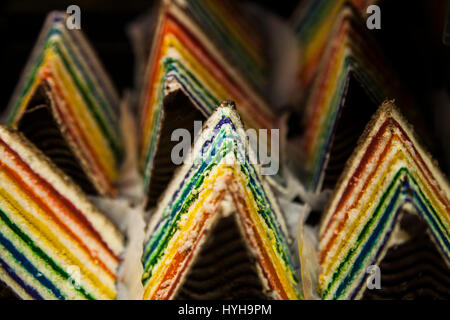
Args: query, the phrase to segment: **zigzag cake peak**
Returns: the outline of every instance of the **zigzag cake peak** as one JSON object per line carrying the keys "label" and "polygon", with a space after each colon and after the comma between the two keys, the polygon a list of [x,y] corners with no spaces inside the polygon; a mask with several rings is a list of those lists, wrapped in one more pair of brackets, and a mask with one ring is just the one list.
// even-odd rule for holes
{"label": "zigzag cake peak", "polygon": [[81,31],[67,29],[65,22],[67,14],[56,11],[49,14],[46,20],[10,101],[7,114],[7,122],[24,133],[26,137],[51,158],[60,168],[80,185],[86,193],[112,196],[116,191],[115,184],[123,154],[122,138],[119,128],[119,100],[117,92],[98,58]]}
{"label": "zigzag cake peak", "polygon": [[361,298],[366,290],[365,282],[368,277],[366,271],[369,266],[381,263],[399,231],[399,223],[406,212],[418,215],[428,227],[428,234],[445,262],[450,266],[450,191],[448,182],[439,169],[435,162],[418,140],[411,125],[403,117],[395,106],[393,101],[385,101],[375,114],[359,140],[358,146],[349,160],[326,209],[319,230],[319,258],[322,270],[319,280],[319,288],[324,298],[329,299]]}
{"label": "zigzag cake peak", "polygon": [[[144,272],[143,281],[145,289],[144,299],[170,299],[175,297],[189,279],[189,273],[206,241],[210,238],[211,232],[222,219],[233,215],[251,262],[250,269],[255,270],[262,288],[262,293],[271,298],[284,299],[295,299],[299,297],[297,282],[288,245],[288,236],[282,216],[264,177],[260,175],[259,170],[246,143],[244,128],[231,102],[223,102],[217,108],[205,124],[200,136],[195,141],[191,159],[180,167],[163,195],[149,224],[143,258]],[[221,276],[213,273],[212,278]],[[239,277],[239,273],[233,276]]]}
{"label": "zigzag cake peak", "polygon": [[[301,145],[302,166],[298,168],[305,187],[313,192],[319,192],[325,189],[333,189],[345,163],[365,125],[373,113],[386,97],[394,97],[400,100],[402,106],[411,105],[405,97],[396,76],[392,71],[378,46],[351,5],[342,2],[332,10],[338,10],[332,14],[336,18],[329,21],[327,28],[314,31],[321,33],[313,36],[320,44],[308,45],[310,56],[302,67],[302,71],[309,80],[304,79],[304,104],[302,122],[304,129]],[[359,103],[364,103],[364,108],[358,108]],[[311,6],[310,10],[320,10],[314,6]]]}
{"label": "zigzag cake peak", "polygon": [[[139,165],[144,178],[144,189],[147,195],[147,208],[154,207],[157,199],[173,176],[176,166],[171,163],[166,155],[171,146],[163,142],[167,134],[171,133],[171,127],[176,120],[178,128],[191,129],[194,120],[203,120],[212,114],[217,105],[226,98],[235,101],[243,121],[247,127],[272,129],[277,127],[277,119],[268,104],[267,89],[269,78],[269,60],[264,49],[264,38],[252,16],[246,15],[244,10],[239,10],[232,1],[212,1],[196,0],[183,2],[175,1],[167,1],[159,8],[157,23],[149,56],[141,99],[140,127],[141,135],[139,150],[140,156]],[[185,117],[178,117],[174,109],[181,109],[185,112],[189,110]]]}

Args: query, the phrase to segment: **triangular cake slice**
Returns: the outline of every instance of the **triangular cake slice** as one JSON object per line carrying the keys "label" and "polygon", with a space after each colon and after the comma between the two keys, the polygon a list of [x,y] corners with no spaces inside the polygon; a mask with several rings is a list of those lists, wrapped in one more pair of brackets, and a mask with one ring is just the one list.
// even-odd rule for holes
{"label": "triangular cake slice", "polygon": [[301,60],[302,68],[300,74],[300,83],[303,89],[307,89],[313,80],[323,55],[328,45],[329,36],[332,32],[335,21],[339,19],[339,15],[345,6],[353,5],[358,15],[365,17],[368,6],[378,3],[378,0],[307,0],[301,2],[291,18],[291,23],[301,48]]}
{"label": "triangular cake slice", "polygon": [[[149,60],[144,89],[142,95],[140,121],[141,134],[140,149],[140,167],[144,177],[144,187],[148,195],[148,207],[153,207],[172,176],[176,167],[170,161],[169,155],[171,148],[170,135],[175,121],[178,127],[193,131],[193,120],[204,120],[211,114],[220,101],[229,99],[235,101],[245,124],[253,128],[278,128],[277,119],[263,98],[267,94],[268,64],[261,31],[255,25],[252,19],[240,10],[231,1],[207,1],[203,0],[187,1],[181,5],[179,1],[166,0],[161,2],[158,21]],[[183,109],[181,114],[174,109]]]}
{"label": "triangular cake slice", "polygon": [[303,131],[301,145],[302,166],[300,176],[306,188],[312,192],[319,192],[325,189],[333,189],[346,161],[355,147],[358,138],[382,101],[387,98],[396,98],[403,105],[412,105],[404,96],[395,75],[390,71],[382,54],[366,30],[352,6],[347,5],[342,8],[336,19],[328,39],[328,44],[322,56],[317,73],[304,105],[302,123]]}
{"label": "triangular cake slice", "polygon": [[[438,168],[435,162],[418,141],[412,128],[400,114],[392,102],[385,102],[367,126],[357,148],[348,162],[329,203],[324,213],[319,232],[319,258],[322,270],[319,280],[319,291],[324,299],[351,299],[364,297],[369,275],[368,268],[373,265],[381,268],[381,290],[373,290],[375,295],[382,295],[385,280],[386,297],[393,297],[392,293],[404,290],[402,296],[408,297],[408,289],[413,296],[420,295],[420,290],[435,290],[440,296],[439,290],[449,283],[450,259],[450,191],[448,182]],[[417,245],[418,240],[422,241],[427,240],[429,244]],[[427,248],[428,256],[424,254],[423,248]],[[432,249],[440,254],[432,254]],[[417,288],[419,284],[426,288]],[[413,258],[416,263],[411,264]],[[404,279],[411,279],[411,283]]]}
{"label": "triangular cake slice", "polygon": [[4,282],[20,297],[26,299],[114,299],[116,295],[117,270],[120,260],[119,256],[124,246],[124,238],[111,221],[92,204],[84,193],[41,152],[22,135],[13,129],[2,125],[0,129],[0,279]]}
{"label": "triangular cake slice", "polygon": [[119,98],[97,57],[80,30],[67,30],[66,25],[66,14],[59,12],[52,12],[48,16],[39,37],[10,102],[7,121],[19,130],[50,158],[68,175],[88,193],[110,196],[116,192],[115,184],[122,155],[122,141],[118,123]]}
{"label": "triangular cake slice", "polygon": [[[145,290],[144,299],[174,299],[179,292],[183,298],[192,288],[182,289],[183,285],[199,279],[189,277],[196,274],[200,279],[223,284],[223,289],[235,279],[232,274],[222,269],[224,273],[205,275],[211,267],[206,268],[198,275],[197,261],[204,248],[214,246],[209,244],[214,229],[219,228],[223,219],[228,219],[229,230],[224,232],[232,232],[232,224],[236,225],[239,231],[235,233],[243,239],[243,245],[239,247],[246,250],[251,262],[250,268],[256,272],[262,290],[261,295],[277,299],[297,299],[299,295],[297,287],[297,279],[288,245],[287,229],[275,199],[267,184],[266,177],[261,175],[252,152],[246,144],[245,132],[241,121],[232,104],[224,101],[206,122],[200,135],[195,142],[191,156],[180,168],[165,192],[150,222],[142,261],[144,266],[143,282]],[[245,273],[248,268],[241,268],[234,271],[234,277],[239,277],[240,272]],[[216,291],[215,287],[204,282],[203,287]],[[223,261],[214,261],[218,263],[229,263],[225,256]],[[223,276],[230,276],[230,279],[216,280]],[[240,252],[231,252],[230,257]],[[227,247],[229,243],[224,243],[223,248]]]}

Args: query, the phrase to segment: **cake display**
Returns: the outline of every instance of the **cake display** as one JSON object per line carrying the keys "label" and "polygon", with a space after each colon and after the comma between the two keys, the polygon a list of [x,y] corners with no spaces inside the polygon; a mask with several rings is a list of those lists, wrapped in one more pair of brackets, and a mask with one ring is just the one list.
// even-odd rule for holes
{"label": "cake display", "polygon": [[[424,286],[433,293],[424,294],[447,299],[449,295],[448,287],[442,284],[449,282],[450,254],[450,216],[449,185],[431,157],[418,141],[412,128],[399,112],[392,102],[385,102],[367,126],[353,154],[347,164],[321,221],[319,233],[319,259],[322,269],[319,279],[319,289],[323,299],[351,299],[363,297],[367,287],[365,282],[369,276],[367,269],[374,264],[382,266],[385,256],[389,258],[381,272],[398,269],[395,273],[388,273],[387,286],[397,287],[397,291],[404,290],[405,296],[409,293],[411,298],[421,293],[416,284],[425,285],[412,279],[426,278],[428,284]],[[411,244],[410,251],[419,248],[412,245],[419,240],[429,240],[427,253],[417,250],[408,254],[407,244]],[[420,218],[408,224],[406,216],[411,214]],[[386,295],[392,294],[393,288],[388,287]],[[383,297],[383,288],[375,294]],[[429,258],[433,249],[439,253]],[[416,263],[406,262],[414,258]],[[403,282],[405,278],[412,281]],[[412,270],[410,275],[407,266]]]}
{"label": "cake display", "polygon": [[0,278],[19,296],[24,299],[114,299],[116,294],[117,269],[120,262],[120,255],[124,247],[124,237],[110,220],[91,203],[84,193],[41,152],[34,147],[23,135],[8,127],[1,125],[0,131]]}
{"label": "cake display", "polygon": [[116,192],[115,181],[118,177],[118,170],[123,153],[120,132],[118,126],[119,98],[111,82],[102,67],[95,54],[80,30],[68,30],[65,23],[66,15],[61,12],[54,12],[49,14],[10,102],[7,117],[7,122],[20,130],[67,174],[71,177],[89,193],[110,196]]}
{"label": "cake display", "polygon": [[[147,314],[184,318],[273,317],[290,319],[301,312],[310,299],[314,314],[322,314],[321,305],[344,306],[348,303],[320,300],[448,300],[450,296],[450,152],[450,4],[445,0],[425,1],[406,6],[397,1],[365,0],[238,1],[234,0],[168,0],[111,2],[92,0],[69,4],[46,0],[2,2],[0,13],[2,87],[0,98],[0,302],[11,301],[20,312],[22,300],[138,300]],[[284,307],[288,303],[274,300],[295,300],[296,312]],[[116,301],[106,307],[115,313]]]}
{"label": "cake display", "polygon": [[144,270],[143,281],[145,290],[144,299],[169,299],[175,297],[188,276],[189,270],[213,228],[220,220],[229,216],[233,216],[250,254],[265,293],[271,298],[280,299],[296,299],[300,297],[297,287],[297,279],[292,266],[292,259],[287,242],[287,230],[274,198],[264,178],[258,171],[258,167],[253,165],[255,159],[246,143],[244,130],[239,117],[231,104],[227,102],[221,104],[207,121],[193,148],[192,159],[181,167],[168,187],[149,225],[147,242],[145,246],[143,260]]}

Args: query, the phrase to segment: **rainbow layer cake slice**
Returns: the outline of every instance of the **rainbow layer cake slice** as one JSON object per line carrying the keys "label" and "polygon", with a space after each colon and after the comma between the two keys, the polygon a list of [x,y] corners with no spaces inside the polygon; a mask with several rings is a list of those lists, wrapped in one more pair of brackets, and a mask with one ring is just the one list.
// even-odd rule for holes
{"label": "rainbow layer cake slice", "polygon": [[117,270],[120,260],[119,256],[124,247],[122,234],[118,230],[88,199],[81,190],[40,151],[21,134],[13,129],[2,125],[0,131],[0,277],[19,297],[26,299],[114,299],[116,295],[116,286]]}
{"label": "rainbow layer cake slice", "polygon": [[59,12],[52,12],[47,18],[39,37],[10,102],[7,121],[16,127],[88,193],[111,196],[116,192],[115,184],[122,155],[122,140],[118,125],[119,99],[114,88],[92,49],[80,30],[66,28],[66,15]]}
{"label": "rainbow layer cake slice", "polygon": [[158,205],[149,225],[143,258],[144,273],[142,280],[145,290],[144,299],[159,299],[192,298],[198,299],[239,297],[248,298],[296,299],[300,297],[297,286],[298,282],[288,244],[287,229],[275,199],[268,186],[266,176],[262,176],[252,151],[246,144],[246,137],[243,125],[232,103],[223,102],[209,118],[195,142],[191,154],[177,171]]}
{"label": "rainbow layer cake slice", "polygon": [[264,93],[267,93],[268,63],[263,40],[251,17],[247,16],[230,1],[214,1],[192,0],[180,2],[167,0],[161,3],[146,76],[146,83],[142,95],[140,121],[141,134],[140,151],[140,166],[143,173],[145,190],[148,190],[148,207],[154,206],[173,174],[175,167],[168,157],[174,144],[170,138],[174,128],[186,128],[192,132],[194,120],[204,120],[209,116],[220,101],[228,99],[235,101],[245,124],[253,128],[277,128],[276,118],[265,102]]}
{"label": "rainbow layer cake slice", "polygon": [[324,189],[333,189],[335,183],[365,126],[382,101],[388,97],[401,99],[402,105],[410,105],[402,93],[395,76],[388,67],[380,52],[351,6],[344,6],[340,12],[335,23],[311,90],[306,98],[302,112],[303,116],[302,120],[303,134],[301,143],[302,165],[300,176],[307,189],[312,192],[319,192]]}
{"label": "rainbow layer cake slice", "polygon": [[438,168],[436,163],[418,141],[412,128],[400,114],[392,102],[385,102],[367,126],[354,153],[348,162],[324,214],[319,231],[319,244],[321,272],[319,279],[319,291],[324,299],[396,299],[400,298],[409,299],[421,297],[449,299],[450,269],[450,190],[448,182]]}
{"label": "rainbow layer cake slice", "polygon": [[328,45],[329,38],[333,31],[334,24],[342,10],[350,4],[353,5],[359,15],[365,16],[366,11],[369,6],[378,2],[377,0],[353,0],[349,1],[343,0],[309,0],[305,1],[301,1],[299,5],[291,19],[291,23],[301,48],[301,60],[302,68],[300,74],[300,82],[303,89],[308,88],[314,78],[323,55]]}

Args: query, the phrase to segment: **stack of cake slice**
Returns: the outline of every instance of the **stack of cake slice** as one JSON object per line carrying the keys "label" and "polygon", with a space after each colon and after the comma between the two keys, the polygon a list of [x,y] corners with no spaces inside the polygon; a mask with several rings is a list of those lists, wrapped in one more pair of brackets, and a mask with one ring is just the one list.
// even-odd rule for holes
{"label": "stack of cake slice", "polygon": [[66,15],[59,12],[49,14],[10,103],[7,121],[22,132],[60,168],[77,182],[86,192],[107,196],[115,195],[116,190],[115,185],[122,156],[122,140],[118,125],[119,99],[114,88],[93,51],[80,30],[70,30],[66,28]]}
{"label": "stack of cake slice", "polygon": [[88,199],[81,190],[40,151],[21,134],[6,126],[0,126],[0,279],[4,282],[20,297],[26,299],[115,299],[117,271],[120,260],[119,256],[123,248],[123,236],[118,230]]}
{"label": "stack of cake slice", "polygon": [[170,152],[175,143],[170,140],[174,128],[186,128],[193,134],[193,121],[206,119],[220,101],[227,99],[235,101],[245,124],[253,128],[277,128],[277,119],[267,105],[264,98],[268,88],[268,60],[265,54],[264,41],[255,21],[229,1],[213,1],[195,0],[183,2],[166,0],[161,3],[158,16],[158,21],[150,54],[142,100],[140,119],[141,136],[140,149],[140,167],[144,177],[144,185],[148,198],[148,207],[153,207],[170,180],[176,167],[170,160]]}
{"label": "stack of cake slice", "polygon": [[[253,153],[246,141],[246,134],[233,104],[225,102],[209,118],[194,145],[192,155],[179,169],[163,195],[150,222],[142,261],[144,268],[143,282],[145,290],[144,299],[203,298],[227,298],[231,297],[252,298],[298,299],[299,295],[291,254],[288,245],[287,229],[274,197],[267,184],[267,177],[261,175]],[[214,246],[211,242],[213,236],[221,243]],[[239,237],[243,242],[237,243]]]}
{"label": "stack of cake slice", "polygon": [[[450,190],[448,182],[439,170],[435,162],[418,141],[412,129],[391,102],[385,102],[367,126],[351,158],[348,162],[325,212],[319,231],[319,258],[322,270],[319,280],[319,291],[324,299],[382,298],[412,298],[419,297],[448,298],[450,279]],[[381,288],[368,291],[367,283],[374,270],[372,266],[378,266],[381,278]]]}
{"label": "stack of cake slice", "polygon": [[346,161],[356,145],[357,140],[379,104],[388,97],[401,99],[402,105],[410,105],[403,96],[395,77],[387,66],[380,52],[352,7],[348,5],[343,7],[337,16],[330,35],[310,91],[304,103],[302,123],[304,128],[301,144],[302,162],[301,175],[302,181],[310,192],[318,192],[324,189],[333,189],[337,179]]}

